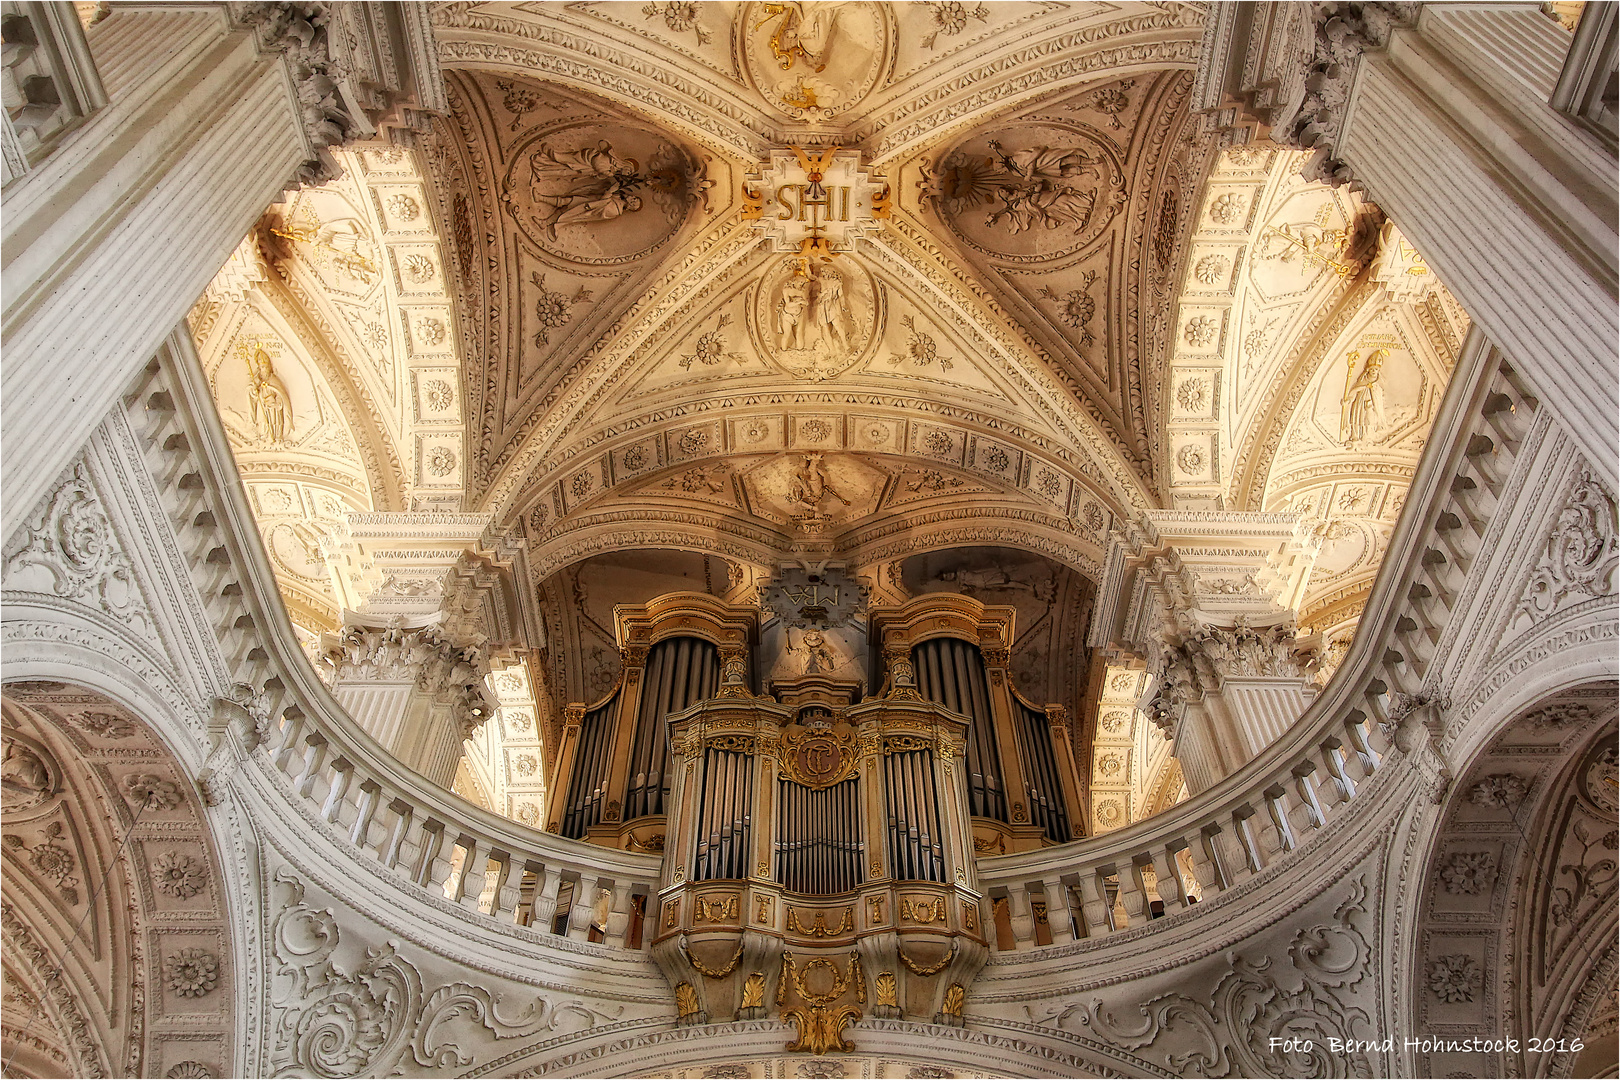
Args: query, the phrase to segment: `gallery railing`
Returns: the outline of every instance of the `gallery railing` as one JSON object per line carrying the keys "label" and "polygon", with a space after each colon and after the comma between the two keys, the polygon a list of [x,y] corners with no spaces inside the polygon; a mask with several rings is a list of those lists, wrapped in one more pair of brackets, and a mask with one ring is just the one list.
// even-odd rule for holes
{"label": "gallery railing", "polygon": [[[1335,678],[1277,744],[1214,788],[1147,820],[1099,837],[978,861],[980,889],[993,916],[991,946],[1010,950],[1104,935],[1166,915],[1195,916],[1201,904],[1288,859],[1331,823],[1377,798],[1383,775],[1401,756],[1393,742],[1397,722],[1425,706],[1420,694],[1428,664],[1481,542],[1536,406],[1511,367],[1476,333],[1460,359],[1353,645]],[[218,704],[220,731],[319,828],[397,874],[402,886],[435,892],[464,907],[469,917],[519,923],[614,946],[641,948],[647,897],[657,892],[662,858],[562,839],[482,810],[401,767],[346,715],[313,672],[294,639],[202,373],[182,331],[150,366],[125,401],[158,489],[238,687]]]}

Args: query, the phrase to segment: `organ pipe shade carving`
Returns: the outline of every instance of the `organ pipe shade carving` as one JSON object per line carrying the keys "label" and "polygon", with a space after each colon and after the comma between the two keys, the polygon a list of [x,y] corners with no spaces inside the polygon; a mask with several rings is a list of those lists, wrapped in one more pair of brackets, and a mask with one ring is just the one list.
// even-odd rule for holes
{"label": "organ pipe shade carving", "polygon": [[890,875],[897,880],[947,881],[941,835],[941,819],[932,751],[926,750],[888,753],[884,759],[886,787],[885,803],[890,841]]}
{"label": "organ pipe shade carving", "polygon": [[971,815],[1009,822],[1006,797],[1002,785],[1002,772],[983,657],[978,646],[959,639],[940,637],[918,643],[912,651],[916,685],[921,696],[971,719],[967,740],[968,795]]}
{"label": "organ pipe shade carving", "polygon": [[862,855],[859,777],[853,777],[826,788],[814,789],[786,780],[779,780],[776,848],[779,882],[789,891],[809,895],[826,895],[853,891],[860,884]]}
{"label": "organ pipe shade carving", "polygon": [[641,693],[624,802],[624,820],[664,813],[669,790],[667,717],[715,694],[719,683],[720,660],[717,648],[711,642],[691,637],[673,637],[650,647],[641,684]]}
{"label": "organ pipe shade carving", "polygon": [[562,835],[576,839],[584,836],[589,827],[601,823],[609,774],[614,722],[620,691],[616,691],[603,702],[586,712],[582,718],[562,828]]}
{"label": "organ pipe shade carving", "polygon": [[753,793],[754,760],[751,754],[708,748],[704,755],[695,862],[693,869],[693,880],[740,879],[747,877]]}
{"label": "organ pipe shade carving", "polygon": [[1015,701],[1015,729],[1020,757],[1024,767],[1026,803],[1029,809],[1031,823],[1042,827],[1047,838],[1058,843],[1067,842],[1070,838],[1068,815],[1047,715],[1021,701]]}

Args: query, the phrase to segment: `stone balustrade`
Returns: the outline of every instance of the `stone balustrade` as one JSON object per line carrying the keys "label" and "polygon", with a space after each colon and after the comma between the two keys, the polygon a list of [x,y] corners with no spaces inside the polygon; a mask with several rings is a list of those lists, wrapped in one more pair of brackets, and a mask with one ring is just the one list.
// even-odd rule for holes
{"label": "stone balustrade", "polygon": [[[435,893],[482,917],[616,946],[640,947],[641,898],[656,890],[661,857],[610,850],[557,837],[481,809],[401,766],[347,715],[315,675],[293,638],[224,439],[187,339],[175,336],[125,399],[133,427],[146,429],[146,459],[238,684],[216,705],[217,747],[202,778],[206,795],[213,779],[232,767],[231,753],[284,791],[311,824],[377,860],[404,883]],[[599,895],[609,893],[607,919],[599,927]]]}
{"label": "stone balustrade", "polygon": [[[1517,375],[1477,332],[1465,348],[1355,642],[1334,680],[1281,739],[1244,767],[1193,799],[1127,828],[1064,845],[979,860],[981,886],[992,900],[991,944],[1004,953],[1098,937],[1164,917],[1174,923],[1197,917],[1201,904],[1292,857],[1360,802],[1372,801],[1392,765],[1420,769],[1437,792],[1447,779],[1443,759],[1430,744],[1424,677],[1537,406]],[[216,703],[215,743],[201,781],[207,795],[215,777],[238,767],[279,788],[314,827],[352,844],[410,885],[459,904],[470,918],[522,925],[614,947],[641,949],[645,897],[656,891],[662,859],[561,839],[479,809],[400,766],[345,714],[310,668],[293,637],[189,339],[177,332],[124,399],[133,427],[145,437],[145,457],[237,683]]]}
{"label": "stone balustrade", "polygon": [[[1437,436],[1411,488],[1408,502],[1352,648],[1336,677],[1286,734],[1255,760],[1202,794],[1129,827],[1067,845],[980,860],[980,882],[995,906],[1000,951],[1010,951],[1101,936],[1156,918],[1196,913],[1198,903],[1236,887],[1309,843],[1360,800],[1376,799],[1385,763],[1400,756],[1419,757],[1427,746],[1425,676],[1464,579],[1481,549],[1485,531],[1537,405],[1512,370],[1477,334],[1454,376],[1455,384],[1434,429]],[[1430,752],[1427,766],[1440,772],[1439,759]]]}

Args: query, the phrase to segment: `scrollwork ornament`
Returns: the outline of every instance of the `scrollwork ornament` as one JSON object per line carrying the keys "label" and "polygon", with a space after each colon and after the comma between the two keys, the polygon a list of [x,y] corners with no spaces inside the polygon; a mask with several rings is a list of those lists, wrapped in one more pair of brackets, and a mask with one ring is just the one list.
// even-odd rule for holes
{"label": "scrollwork ornament", "polygon": [[27,588],[31,582],[16,580],[33,567],[48,573],[51,593],[66,599],[89,598],[110,614],[127,621],[137,608],[139,593],[133,579],[131,561],[117,548],[116,539],[84,465],[80,462],[50,496],[45,511],[37,521],[27,527],[27,543],[7,558],[4,568],[9,588]]}
{"label": "scrollwork ornament", "polygon": [[1539,562],[1531,576],[1518,609],[1535,621],[1550,614],[1574,594],[1592,597],[1612,594],[1615,590],[1615,574],[1620,565],[1620,533],[1616,526],[1616,502],[1583,462],[1564,507],[1559,511],[1551,537],[1546,542]]}
{"label": "scrollwork ornament", "polygon": [[367,949],[363,959],[346,972],[330,960],[341,939],[331,910],[316,911],[304,902],[304,885],[294,874],[282,867],[273,880],[288,887],[288,898],[272,925],[271,947],[287,989],[276,996],[275,1043],[273,1058],[279,1072],[328,1077],[407,1074],[463,1068],[473,1062],[456,1030],[470,1023],[479,1026],[498,1039],[518,1038],[557,1028],[562,1022],[589,1027],[621,1016],[592,1009],[576,1001],[554,1003],[536,998],[513,1018],[501,1014],[499,996],[484,988],[457,982],[426,990],[418,968],[396,952],[394,943]]}
{"label": "scrollwork ornament", "polygon": [[1108,1044],[1136,1053],[1173,1041],[1178,1050],[1162,1049],[1161,1065],[1181,1075],[1268,1077],[1332,1077],[1372,1075],[1371,1067],[1361,1052],[1331,1052],[1330,1040],[1368,1039],[1369,1014],[1347,997],[1368,980],[1372,948],[1355,921],[1367,915],[1365,882],[1356,880],[1348,898],[1336,909],[1334,921],[1298,930],[1287,952],[1293,970],[1278,969],[1269,958],[1255,963],[1229,953],[1228,970],[1205,1000],[1178,993],[1165,994],[1138,1005],[1134,1024],[1105,1010],[1102,1002],[1053,1006],[1045,1016],[1029,1015],[1034,1022],[1061,1027],[1070,1017]]}

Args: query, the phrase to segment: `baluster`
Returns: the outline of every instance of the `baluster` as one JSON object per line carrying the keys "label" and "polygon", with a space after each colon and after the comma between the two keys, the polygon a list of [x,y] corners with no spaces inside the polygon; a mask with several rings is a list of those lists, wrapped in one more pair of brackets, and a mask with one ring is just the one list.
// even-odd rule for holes
{"label": "baluster", "polygon": [[1156,876],[1156,888],[1160,898],[1164,905],[1164,913],[1168,915],[1186,906],[1186,902],[1177,868],[1173,865],[1174,857],[1170,848],[1166,846],[1154,849],[1151,853],[1151,860]]}
{"label": "baluster", "polygon": [[448,882],[447,898],[474,911],[479,910],[485,876],[487,855],[480,855],[480,845],[475,838],[463,834],[458,837],[456,843],[464,852],[461,870],[453,885]]}
{"label": "baluster", "polygon": [[394,811],[394,831],[389,838],[389,849],[381,862],[391,870],[400,865],[400,857],[405,847],[405,840],[410,834],[410,820],[416,813],[415,808],[400,797],[389,801],[389,810]]}
{"label": "baluster", "polygon": [[572,940],[587,941],[589,937],[596,899],[597,885],[597,874],[581,873],[576,882],[567,935]]}
{"label": "baluster", "polygon": [[1315,770],[1315,763],[1307,761],[1298,764],[1291,770],[1296,779],[1296,789],[1300,796],[1310,826],[1319,829],[1325,824],[1325,817],[1314,787],[1312,776]]}
{"label": "baluster", "polygon": [[1045,878],[1043,882],[1047,902],[1048,922],[1054,945],[1060,945],[1074,941],[1073,920],[1068,901],[1068,888],[1058,876]]}
{"label": "baluster", "polygon": [[375,781],[368,778],[362,781],[360,787],[361,795],[356,817],[350,829],[349,835],[352,842],[363,849],[369,845],[369,828],[379,800],[380,787]]}
{"label": "baluster", "polygon": [[430,818],[422,824],[420,831],[421,841],[412,879],[415,884],[422,887],[428,887],[432,884],[442,884],[445,876],[436,864],[444,864],[447,868],[447,860],[437,858],[444,841],[444,824],[434,819]]}
{"label": "baluster", "polygon": [[[1193,854],[1185,838],[1178,837],[1168,842],[1165,849],[1168,859],[1168,866],[1175,879],[1177,893],[1183,907],[1190,907],[1201,888],[1201,882],[1197,874]],[[1180,855],[1184,852],[1188,855],[1184,862]]]}
{"label": "baluster", "polygon": [[1353,710],[1346,719],[1344,725],[1352,747],[1355,751],[1363,770],[1363,777],[1372,775],[1380,765],[1380,759],[1368,742],[1365,724],[1366,716],[1359,710]]}
{"label": "baluster", "polygon": [[[1151,897],[1144,869],[1153,865],[1151,854],[1137,854],[1131,859],[1129,876],[1132,892],[1140,897],[1141,911],[1143,921],[1150,921],[1156,917],[1153,911]],[[1122,883],[1127,875],[1121,875]],[[1161,916],[1163,910],[1161,897]]]}
{"label": "baluster", "polygon": [[306,753],[304,766],[296,783],[297,790],[300,796],[309,799],[327,750],[327,739],[318,732],[312,732],[304,739],[308,749]]}
{"label": "baluster", "polygon": [[1256,812],[1247,802],[1232,810],[1232,817],[1235,830],[1250,873],[1258,873],[1264,868],[1265,862],[1259,845],[1256,839],[1251,820]]}
{"label": "baluster", "polygon": [[1323,740],[1321,745],[1326,765],[1340,796],[1340,802],[1347,802],[1354,797],[1356,789],[1353,781],[1346,771],[1343,753],[1343,742],[1335,736],[1330,735]]}
{"label": "baluster", "polygon": [[1021,950],[1032,947],[1035,942],[1033,915],[1026,890],[1014,887],[1008,889],[1008,915],[1017,948]]}
{"label": "baluster", "polygon": [[1224,891],[1232,887],[1234,879],[1229,867],[1227,855],[1222,842],[1218,838],[1222,831],[1218,824],[1208,823],[1200,829],[1201,847],[1209,867],[1209,876],[1211,881],[1219,891]]}
{"label": "baluster", "polygon": [[1128,872],[1121,873],[1112,865],[1101,868],[1105,875],[1114,875],[1118,885],[1117,906],[1122,907],[1127,919],[1127,925],[1140,925],[1148,919],[1148,907],[1145,891],[1134,863]]}
{"label": "baluster", "polygon": [[[501,901],[502,910],[511,910],[514,924],[536,926],[535,908],[542,879],[542,864],[533,860],[525,860],[521,873],[508,873],[505,879],[505,887]],[[527,903],[523,899],[525,881],[530,874],[534,875]],[[512,895],[509,902],[504,895],[507,891]]]}
{"label": "baluster", "polygon": [[329,823],[335,822],[341,805],[346,795],[352,779],[352,763],[340,756],[331,763],[334,776],[321,811],[321,818]]}
{"label": "baluster", "polygon": [[1287,812],[1286,791],[1280,784],[1274,784],[1263,791],[1269,815],[1276,829],[1279,853],[1294,850],[1297,844]]}
{"label": "baluster", "polygon": [[539,927],[546,933],[550,933],[554,924],[555,911],[562,880],[560,870],[554,866],[546,865],[541,868],[541,877],[537,885],[531,925]]}
{"label": "baluster", "polygon": [[479,911],[497,918],[503,912],[512,912],[515,907],[516,890],[506,886],[511,875],[512,861],[511,854],[501,849],[491,849],[487,861],[494,864],[493,869],[488,869],[479,900]]}
{"label": "baluster", "polygon": [[1081,898],[1080,911],[1087,937],[1104,936],[1114,928],[1108,912],[1100,873],[1082,871],[1075,877],[1075,886],[1079,891]]}
{"label": "baluster", "polygon": [[283,723],[281,738],[273,755],[273,763],[277,769],[285,771],[290,760],[296,749],[296,742],[303,729],[305,716],[297,706],[291,706],[283,714]]}
{"label": "baluster", "polygon": [[630,888],[629,884],[620,885],[615,879],[605,879],[598,882],[598,889],[607,889],[610,894],[608,915],[603,933],[606,944],[622,947],[626,930],[629,920],[629,904]]}

